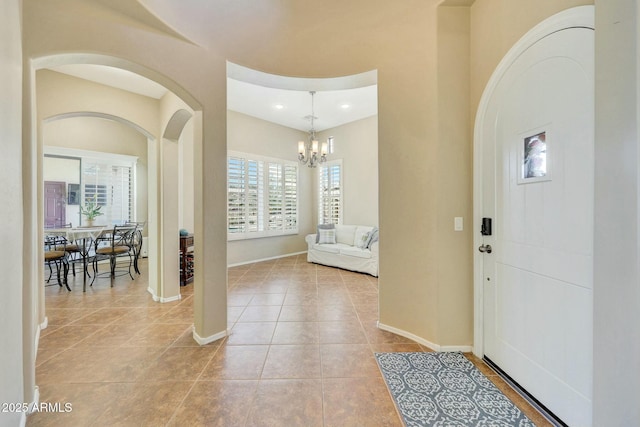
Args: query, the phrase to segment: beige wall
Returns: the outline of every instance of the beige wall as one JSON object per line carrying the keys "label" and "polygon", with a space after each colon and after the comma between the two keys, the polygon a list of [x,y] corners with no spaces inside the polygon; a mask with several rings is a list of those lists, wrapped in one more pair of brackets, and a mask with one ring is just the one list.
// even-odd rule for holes
{"label": "beige wall", "polygon": [[[436,181],[437,200],[447,200],[447,203],[437,203],[437,235],[441,244],[434,259],[439,266],[437,288],[433,291],[435,307],[431,308],[437,312],[436,322],[439,331],[435,342],[443,346],[471,345],[470,332],[473,328],[472,245],[473,241],[472,192],[472,146],[469,128],[469,74],[470,70],[469,55],[469,18],[470,12],[468,7],[450,7],[440,6],[438,10],[437,97],[438,103],[438,141],[434,154],[438,161]],[[454,231],[454,217],[463,218],[463,231]]]}
{"label": "beige wall", "polygon": [[525,33],[537,24],[552,15],[566,9],[577,6],[594,4],[594,0],[476,0],[471,8],[471,18],[470,57],[472,66],[471,75],[471,98],[472,118],[475,118],[475,112],[484,88],[496,67],[507,52]]}
{"label": "beige wall", "polygon": [[38,70],[36,77],[38,116],[41,120],[46,120],[61,114],[76,113],[83,113],[102,114],[124,119],[152,135],[156,135],[159,131],[159,100],[133,93],[48,70]]}
{"label": "beige wall", "polygon": [[[332,135],[335,139],[335,152],[328,156],[329,160],[342,159],[344,193],[343,208],[343,224],[349,224],[378,226],[379,222],[378,215],[378,124],[377,115],[317,133],[319,141],[324,141]],[[313,211],[313,225],[318,223],[317,183],[318,174],[314,172],[313,189],[314,196]]]}

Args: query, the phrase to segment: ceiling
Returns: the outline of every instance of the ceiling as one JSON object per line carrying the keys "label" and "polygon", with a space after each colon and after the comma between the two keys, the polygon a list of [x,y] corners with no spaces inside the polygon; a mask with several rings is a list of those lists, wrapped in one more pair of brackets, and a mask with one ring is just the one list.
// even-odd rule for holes
{"label": "ceiling", "polygon": [[[309,131],[312,105],[310,93],[306,90],[295,90],[259,85],[235,79],[227,78],[227,103],[228,109],[287,127],[305,131]],[[317,90],[314,99],[314,127],[316,131],[329,129],[377,114],[377,84],[368,85],[351,89],[333,90],[324,90],[325,85],[321,85],[323,90]],[[149,97],[160,99],[168,92],[166,88],[137,74],[117,68],[101,65],[78,64],[53,67],[51,70],[114,87]]]}

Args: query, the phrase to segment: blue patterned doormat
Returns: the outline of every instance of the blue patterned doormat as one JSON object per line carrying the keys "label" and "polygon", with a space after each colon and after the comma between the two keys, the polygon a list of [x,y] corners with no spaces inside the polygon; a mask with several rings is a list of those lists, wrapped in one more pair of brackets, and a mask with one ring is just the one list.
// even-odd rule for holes
{"label": "blue patterned doormat", "polygon": [[406,426],[463,427],[473,426],[492,427],[514,426],[521,427],[534,427],[534,425],[509,399],[460,352],[426,352],[424,353],[375,353],[376,359],[393,398]]}

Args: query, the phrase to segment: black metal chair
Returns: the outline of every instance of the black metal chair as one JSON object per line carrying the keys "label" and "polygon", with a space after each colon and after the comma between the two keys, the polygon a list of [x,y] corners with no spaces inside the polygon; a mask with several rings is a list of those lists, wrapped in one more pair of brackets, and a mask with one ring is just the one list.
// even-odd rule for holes
{"label": "black metal chair", "polygon": [[134,271],[140,275],[141,273],[138,266],[138,260],[141,256],[143,240],[143,230],[147,222],[126,222],[125,225],[128,226],[135,226],[136,228],[135,232],[133,233],[132,244],[131,248],[134,254]]}
{"label": "black metal chair", "polygon": [[[82,255],[84,250],[77,242],[72,242],[68,240],[64,248],[67,253],[67,261],[71,269],[72,273],[74,277],[76,276],[75,267],[75,263],[83,263]],[[65,228],[72,228],[72,223],[67,223],[65,224],[56,224],[56,228],[64,229]],[[88,271],[84,272],[90,277],[91,277]],[[56,247],[56,250],[63,250],[59,247]]]}
{"label": "black metal chair", "polygon": [[[91,284],[95,281],[96,277],[106,275],[98,273],[98,264],[104,260],[109,260],[110,269],[108,273],[111,280],[111,286],[113,287],[114,280],[117,275],[128,273],[132,280],[134,279],[131,273],[131,268],[133,264],[134,255],[132,249],[133,236],[136,230],[136,226],[121,225],[123,226],[116,226],[112,229],[103,230],[101,234],[95,239],[94,244],[93,266],[94,274]],[[117,270],[117,258],[124,257],[128,258],[128,265],[126,270]]]}
{"label": "black metal chair", "polygon": [[[49,276],[46,282],[49,283],[53,273],[52,265],[55,265],[58,283],[61,288],[64,284],[67,290],[71,291],[67,279],[69,265],[66,250],[67,239],[62,236],[45,236],[45,245],[44,258],[45,262],[49,268],[50,272]],[[61,278],[61,268],[63,271],[63,278]]]}

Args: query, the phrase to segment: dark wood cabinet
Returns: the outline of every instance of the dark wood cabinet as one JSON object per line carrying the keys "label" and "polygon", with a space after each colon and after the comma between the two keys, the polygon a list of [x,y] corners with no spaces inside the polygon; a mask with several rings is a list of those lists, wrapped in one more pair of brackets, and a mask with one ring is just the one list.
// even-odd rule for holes
{"label": "dark wood cabinet", "polygon": [[194,243],[193,235],[188,235],[186,236],[180,236],[180,285],[185,286],[193,281],[194,263],[193,251]]}

